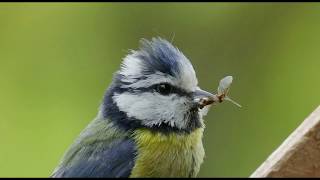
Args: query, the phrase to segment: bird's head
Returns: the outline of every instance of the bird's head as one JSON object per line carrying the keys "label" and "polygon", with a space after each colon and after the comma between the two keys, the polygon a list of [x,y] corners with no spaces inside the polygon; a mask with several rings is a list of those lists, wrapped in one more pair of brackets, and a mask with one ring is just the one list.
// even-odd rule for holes
{"label": "bird's head", "polygon": [[154,38],[150,41],[143,39],[139,50],[133,51],[124,58],[120,70],[115,73],[113,81],[111,85],[108,89],[101,107],[101,111],[104,118],[108,118],[125,129],[146,128],[162,131],[169,131],[190,132],[203,126],[202,116],[206,114],[208,107],[212,102],[210,100],[213,95],[200,89],[198,83],[195,72],[191,63],[179,50],[166,40],[159,38]]}

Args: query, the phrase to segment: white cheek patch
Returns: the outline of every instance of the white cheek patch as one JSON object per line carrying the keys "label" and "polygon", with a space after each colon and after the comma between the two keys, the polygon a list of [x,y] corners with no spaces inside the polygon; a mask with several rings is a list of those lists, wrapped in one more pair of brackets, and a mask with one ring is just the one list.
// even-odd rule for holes
{"label": "white cheek patch", "polygon": [[187,126],[187,119],[184,118],[185,112],[190,108],[185,105],[186,100],[185,98],[177,97],[176,95],[164,96],[160,95],[156,93],[145,92],[138,95],[129,93],[115,94],[113,98],[120,110],[126,113],[128,117],[132,117],[141,120],[144,125],[149,126],[159,125],[163,122],[167,122],[170,126],[179,128],[181,129]]}
{"label": "white cheek patch", "polygon": [[211,106],[212,105],[208,105],[199,110],[199,114],[201,118],[207,115],[208,112]]}

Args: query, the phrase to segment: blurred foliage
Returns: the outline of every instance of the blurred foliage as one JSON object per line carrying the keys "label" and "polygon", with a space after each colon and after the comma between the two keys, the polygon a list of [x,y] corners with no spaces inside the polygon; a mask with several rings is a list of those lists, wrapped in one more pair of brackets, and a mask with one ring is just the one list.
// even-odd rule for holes
{"label": "blurred foliage", "polygon": [[228,102],[212,108],[206,119],[206,129],[204,139],[206,157],[199,175],[203,177],[248,177],[293,130],[319,105],[320,97],[319,71],[320,63],[319,37],[320,27],[320,4],[311,3],[135,3],[0,3],[0,161],[0,177],[45,177],[49,176],[67,148],[95,115],[104,92],[111,80],[113,72],[117,70],[122,59],[130,49],[137,49],[139,39],[160,36],[171,40],[174,34],[174,44],[192,61],[202,88],[214,92],[220,79],[226,75],[234,75],[234,81],[229,94],[244,107],[240,109]]}

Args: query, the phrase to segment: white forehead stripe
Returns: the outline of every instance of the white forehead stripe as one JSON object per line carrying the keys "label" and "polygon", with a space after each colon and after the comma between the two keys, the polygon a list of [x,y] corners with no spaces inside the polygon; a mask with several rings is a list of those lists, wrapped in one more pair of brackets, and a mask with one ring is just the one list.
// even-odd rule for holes
{"label": "white forehead stripe", "polygon": [[121,69],[119,73],[123,75],[128,77],[133,76],[141,76],[141,75],[143,68],[143,63],[142,65],[141,60],[136,57],[132,55],[129,55],[125,57],[121,65]]}
{"label": "white forehead stripe", "polygon": [[[173,77],[167,74],[160,72],[159,71],[153,74],[146,75],[143,71],[145,70],[144,64],[143,64],[142,60],[135,56],[135,52],[127,56],[123,60],[119,74],[123,75],[124,77],[122,80],[133,84],[129,85],[125,85],[122,87],[130,87],[135,88],[144,87],[148,87],[154,84],[163,82],[167,82],[184,89],[188,91],[195,91],[198,83],[194,69],[189,60],[182,56],[179,62],[179,73],[177,77]],[[141,79],[137,82],[136,79],[143,76],[146,79]]]}
{"label": "white forehead stripe", "polygon": [[134,82],[133,80],[129,81],[133,83],[128,85],[123,85],[120,87],[125,88],[129,88],[127,87],[134,88],[139,88],[143,87],[146,88],[151,86],[155,84],[167,82],[166,83],[174,84],[173,85],[177,84],[177,80],[176,79],[171,77],[172,76],[166,76],[162,73],[158,72],[157,73],[149,75],[145,75],[146,79],[139,79],[141,80]]}
{"label": "white forehead stripe", "polygon": [[196,74],[192,65],[188,59],[184,56],[182,54],[181,60],[179,66],[180,64],[180,71],[179,75],[181,78],[181,82],[182,86],[183,86],[188,89],[192,91],[195,91],[198,84],[197,77],[196,79]]}

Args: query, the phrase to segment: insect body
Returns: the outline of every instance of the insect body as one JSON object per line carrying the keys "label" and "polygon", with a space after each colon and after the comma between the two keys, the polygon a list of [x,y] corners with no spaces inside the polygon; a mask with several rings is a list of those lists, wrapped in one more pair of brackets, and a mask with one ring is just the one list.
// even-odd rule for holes
{"label": "insect body", "polygon": [[227,76],[222,79],[221,79],[217,90],[217,94],[215,95],[217,98],[219,102],[223,102],[224,100],[229,101],[238,106],[238,107],[242,107],[242,106],[233,100],[229,97],[227,95],[233,80],[233,77],[231,76]]}

